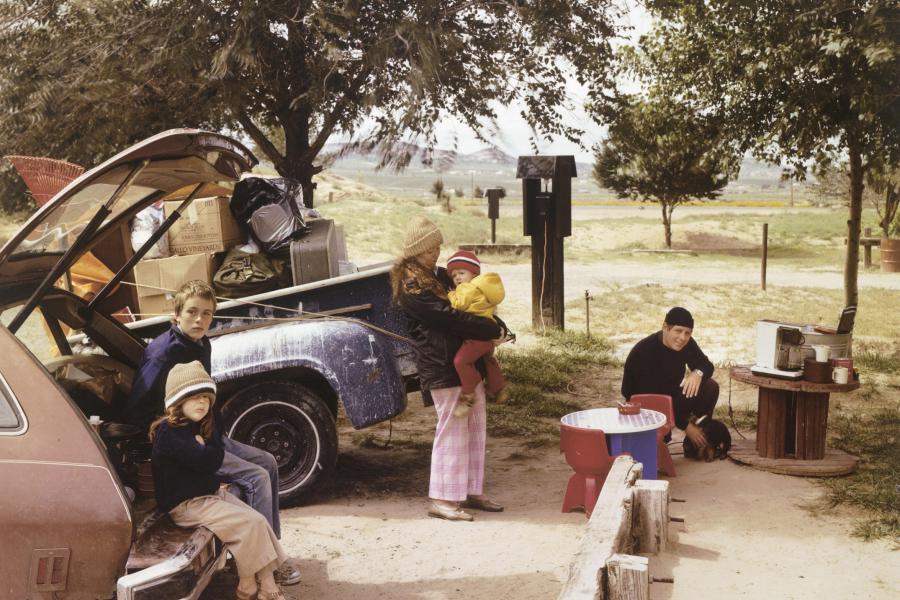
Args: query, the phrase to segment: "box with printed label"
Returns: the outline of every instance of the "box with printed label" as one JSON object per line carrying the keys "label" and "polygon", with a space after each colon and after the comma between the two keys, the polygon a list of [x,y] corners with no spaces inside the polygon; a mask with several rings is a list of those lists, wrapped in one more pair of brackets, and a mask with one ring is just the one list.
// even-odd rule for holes
{"label": "box with printed label", "polygon": [[183,284],[192,280],[200,280],[210,283],[214,272],[214,256],[208,253],[196,254],[140,261],[134,268],[133,272],[136,286],[141,319],[159,315],[172,315],[174,311],[174,295]]}
{"label": "box with printed label", "polygon": [[[241,231],[230,210],[228,197],[214,197],[212,198],[197,198],[185,209],[180,217],[172,226],[168,232],[170,253],[182,255],[204,252],[221,252],[243,242]],[[165,206],[166,219],[181,205],[181,201],[166,201]]]}

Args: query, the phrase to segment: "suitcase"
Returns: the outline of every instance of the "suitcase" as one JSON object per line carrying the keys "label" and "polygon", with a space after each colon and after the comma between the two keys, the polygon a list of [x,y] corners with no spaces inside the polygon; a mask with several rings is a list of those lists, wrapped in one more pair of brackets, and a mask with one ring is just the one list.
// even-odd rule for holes
{"label": "suitcase", "polygon": [[290,260],[294,286],[302,284],[334,277],[339,275],[339,261],[346,259],[346,245],[340,228],[330,219],[317,219],[307,222],[308,231],[298,240],[292,241],[290,245]]}

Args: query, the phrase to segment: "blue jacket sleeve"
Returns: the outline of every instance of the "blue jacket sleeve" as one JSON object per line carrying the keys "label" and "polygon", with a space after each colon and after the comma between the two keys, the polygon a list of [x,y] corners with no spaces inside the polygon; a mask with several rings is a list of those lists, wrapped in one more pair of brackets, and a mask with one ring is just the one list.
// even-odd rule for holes
{"label": "blue jacket sleeve", "polygon": [[176,461],[193,470],[204,473],[214,473],[218,471],[222,464],[224,457],[224,449],[215,443],[207,443],[203,445],[197,442],[191,429],[187,427],[169,428],[161,428],[154,443],[160,455]]}

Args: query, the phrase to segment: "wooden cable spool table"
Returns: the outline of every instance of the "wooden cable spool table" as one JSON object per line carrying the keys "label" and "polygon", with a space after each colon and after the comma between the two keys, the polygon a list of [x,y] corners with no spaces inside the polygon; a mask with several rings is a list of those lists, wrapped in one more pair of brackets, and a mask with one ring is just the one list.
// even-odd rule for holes
{"label": "wooden cable spool table", "polygon": [[848,392],[860,388],[858,380],[844,384],[818,383],[802,380],[786,380],[752,374],[749,365],[737,365],[730,368],[731,379],[758,386],[757,436],[754,444],[753,440],[742,440],[734,443],[729,455],[733,460],[757,468],[783,474],[802,476],[834,476],[848,474],[855,470],[858,461],[856,457],[839,450],[826,447],[826,438],[829,396],[834,392]]}

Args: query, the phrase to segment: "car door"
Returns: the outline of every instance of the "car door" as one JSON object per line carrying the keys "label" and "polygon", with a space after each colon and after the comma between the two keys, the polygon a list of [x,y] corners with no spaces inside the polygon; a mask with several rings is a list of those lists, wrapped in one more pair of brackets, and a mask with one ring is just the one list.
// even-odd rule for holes
{"label": "car door", "polygon": [[65,600],[107,598],[114,596],[117,577],[123,573],[132,538],[132,518],[130,506],[102,443],[66,394],[47,373],[33,355],[4,327],[0,327],[0,435],[0,597],[9,598],[53,597]]}

